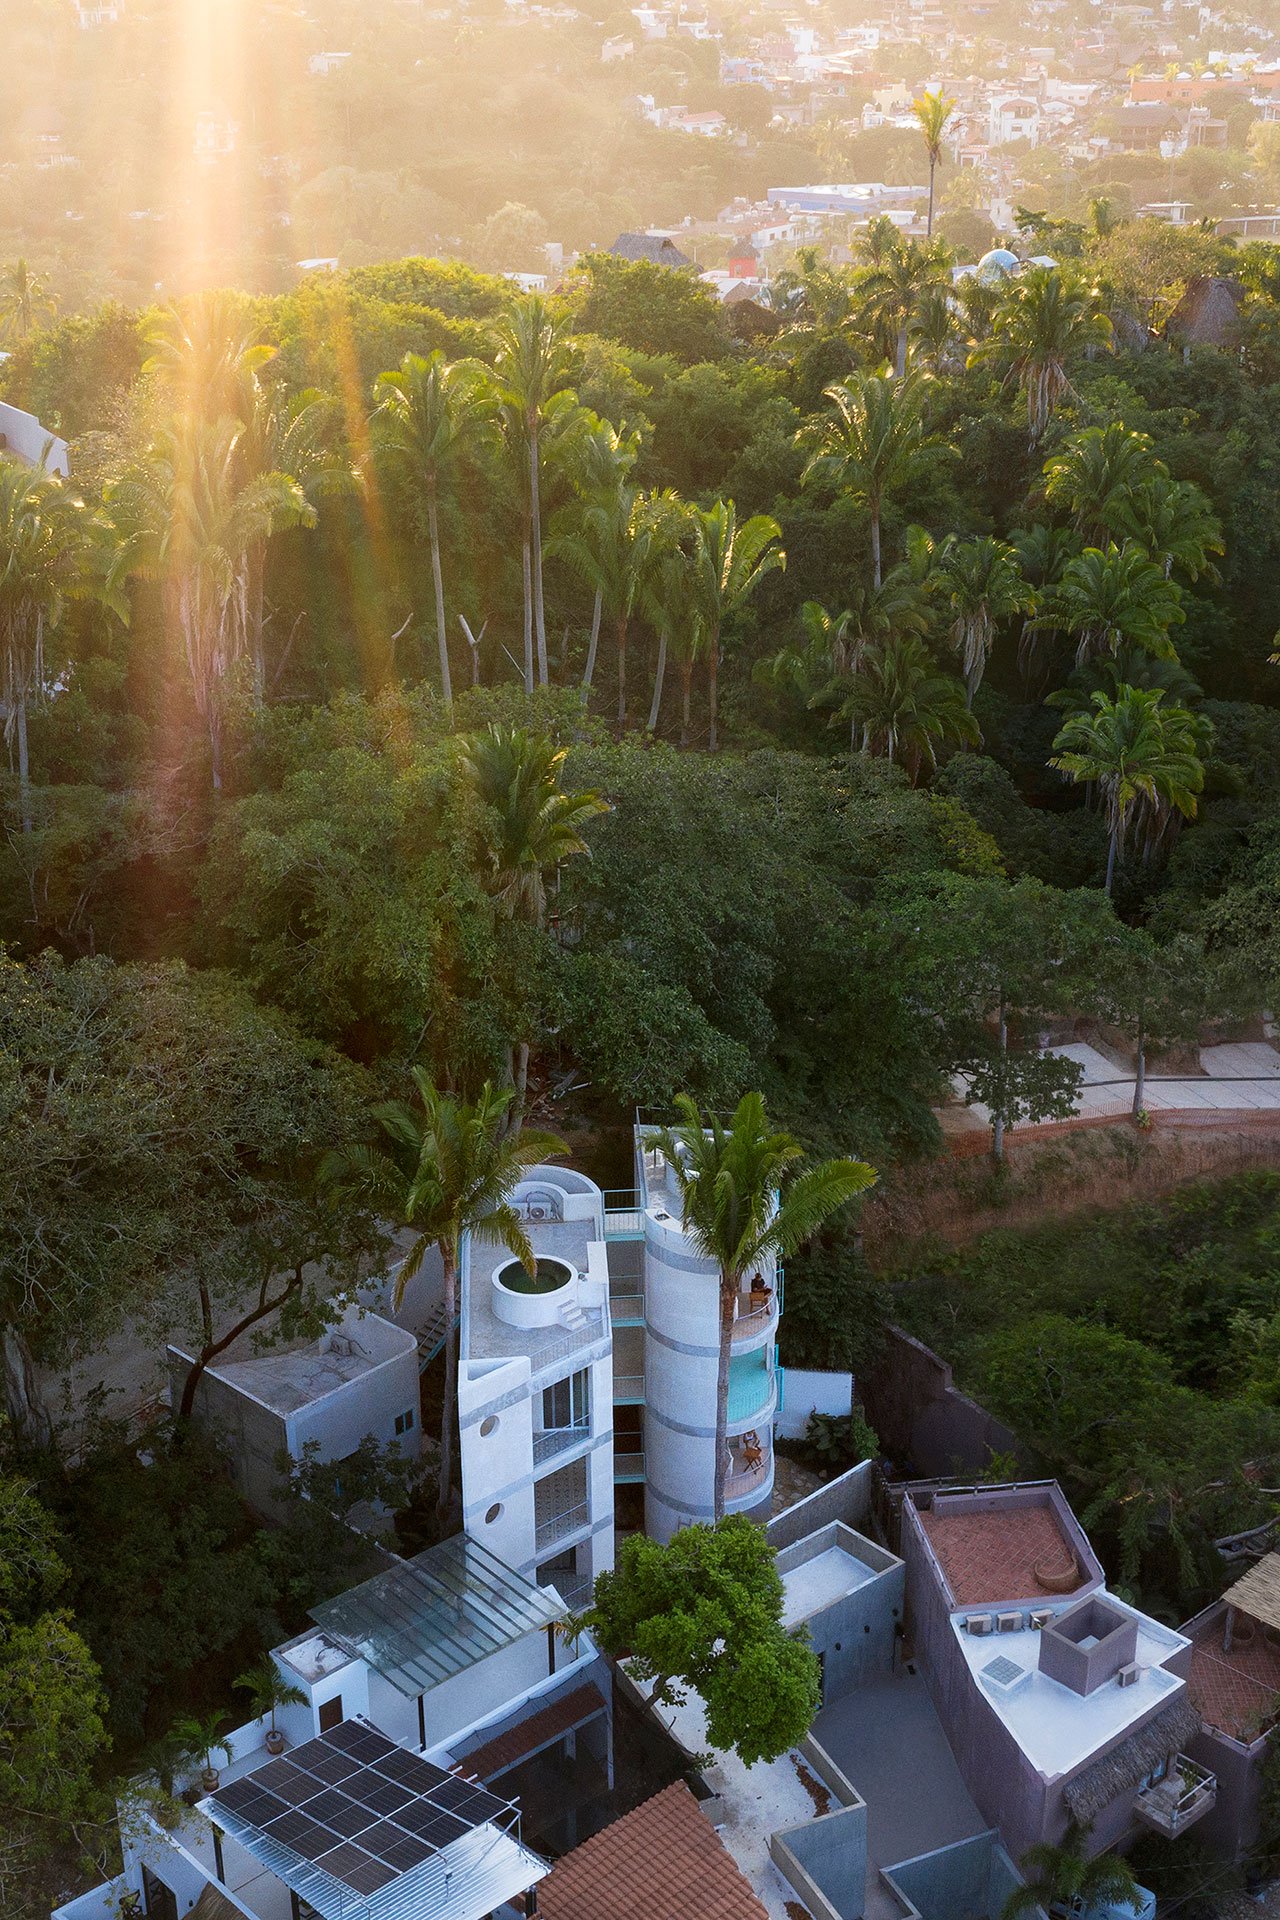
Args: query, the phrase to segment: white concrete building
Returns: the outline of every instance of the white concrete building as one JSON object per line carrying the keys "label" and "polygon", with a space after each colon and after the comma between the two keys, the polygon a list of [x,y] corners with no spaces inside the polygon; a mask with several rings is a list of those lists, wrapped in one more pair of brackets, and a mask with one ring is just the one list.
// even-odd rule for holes
{"label": "white concrete building", "polygon": [[[278,1455],[299,1463],[313,1442],[318,1460],[327,1463],[348,1458],[370,1435],[382,1446],[396,1445],[404,1459],[417,1460],[421,1452],[418,1344],[414,1334],[377,1314],[350,1311],[320,1338],[256,1352],[245,1336],[202,1375],[193,1410],[194,1420],[225,1437],[241,1493],[252,1506],[268,1515],[281,1482]],[[173,1406],[177,1407],[191,1360],[180,1348],[168,1347]]]}
{"label": "white concrete building", "polygon": [[566,1168],[537,1167],[520,1182],[514,1196],[536,1256],[539,1277],[533,1282],[506,1248],[468,1242],[463,1256],[458,1394],[464,1522],[468,1532],[540,1585],[553,1585],[572,1603],[583,1601],[596,1574],[612,1565],[614,1529],[613,1476],[613,1336],[603,1194],[587,1177]]}
{"label": "white concrete building", "polygon": [[[642,1296],[635,1330],[618,1327],[615,1351],[615,1382],[631,1380],[643,1399],[645,1532],[664,1542],[682,1525],[713,1519],[716,1465],[714,1437],[719,1330],[719,1270],[693,1249],[681,1223],[681,1203],[674,1175],[661,1152],[649,1144],[653,1129],[636,1128],[637,1236],[643,1243]],[[733,1462],[725,1489],[725,1511],[768,1519],[774,1480],[773,1425],[781,1388],[776,1352],[781,1277],[772,1259],[747,1279],[735,1305],[729,1384],[728,1431]]]}
{"label": "white concrete building", "polygon": [[24,464],[66,478],[69,472],[69,452],[67,442],[44,427],[35,416],[6,402],[0,402],[0,453]]}

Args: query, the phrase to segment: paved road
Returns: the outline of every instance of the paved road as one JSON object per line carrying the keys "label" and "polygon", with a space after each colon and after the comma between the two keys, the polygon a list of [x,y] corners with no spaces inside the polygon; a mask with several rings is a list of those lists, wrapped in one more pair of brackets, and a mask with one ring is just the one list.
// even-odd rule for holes
{"label": "paved road", "polygon": [[[1175,1078],[1147,1076],[1143,1102],[1150,1112],[1280,1111],[1280,1051],[1268,1041],[1259,1041],[1200,1048],[1201,1074]],[[1077,1062],[1084,1072],[1074,1111],[1084,1118],[1123,1117],[1132,1109],[1135,1082],[1132,1074],[1125,1076],[1110,1059],[1089,1044],[1075,1043],[1046,1049],[1052,1055]],[[949,1133],[987,1128],[991,1125],[990,1112],[979,1102],[970,1106],[945,1108],[944,1126]],[[966,1087],[962,1076],[954,1082],[961,1101]]]}

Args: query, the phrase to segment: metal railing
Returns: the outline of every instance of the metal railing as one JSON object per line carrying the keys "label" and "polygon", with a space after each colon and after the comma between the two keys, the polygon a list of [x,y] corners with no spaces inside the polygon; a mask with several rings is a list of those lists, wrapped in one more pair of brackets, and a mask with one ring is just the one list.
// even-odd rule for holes
{"label": "metal railing", "polygon": [[1165,1777],[1140,1788],[1135,1808],[1147,1822],[1170,1838],[1175,1837],[1214,1805],[1216,1798],[1216,1775],[1180,1752],[1170,1762]]}
{"label": "metal railing", "polygon": [[610,1310],[613,1326],[639,1326],[644,1324],[644,1296],[639,1291],[620,1289],[610,1292]]}
{"label": "metal railing", "polygon": [[614,1456],[614,1482],[631,1483],[643,1481],[645,1477],[645,1454],[643,1448],[632,1451],[617,1451]]}
{"label": "metal railing", "polygon": [[634,1404],[643,1402],[645,1395],[645,1376],[643,1372],[636,1374],[614,1373],[614,1404]]}
{"label": "metal railing", "polygon": [[561,1540],[587,1526],[590,1518],[589,1502],[583,1500],[571,1508],[540,1516],[535,1513],[535,1531],[536,1547],[540,1549]]}
{"label": "metal railing", "polygon": [[590,1425],[588,1420],[577,1424],[561,1428],[547,1428],[535,1432],[533,1439],[533,1457],[536,1465],[590,1438]]}

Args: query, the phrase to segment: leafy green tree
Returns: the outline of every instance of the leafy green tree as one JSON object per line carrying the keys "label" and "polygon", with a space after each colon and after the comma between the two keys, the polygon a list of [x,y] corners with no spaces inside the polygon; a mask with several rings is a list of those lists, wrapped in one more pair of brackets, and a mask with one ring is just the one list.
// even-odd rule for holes
{"label": "leafy green tree", "polygon": [[1020,1863],[1027,1882],[1011,1892],[1002,1909],[1002,1920],[1018,1920],[1043,1908],[1068,1907],[1084,1913],[1094,1907],[1131,1907],[1136,1915],[1142,1903],[1133,1871],[1124,1857],[1108,1851],[1086,1860],[1080,1835],[1061,1846],[1043,1842],[1027,1850]]}
{"label": "leafy green tree", "polygon": [[393,1303],[398,1310],[407,1284],[419,1273],[430,1247],[438,1250],[442,1264],[446,1338],[437,1520],[443,1530],[451,1497],[453,1424],[456,1410],[458,1285],[463,1239],[506,1246],[533,1275],[535,1258],[510,1198],[525,1169],[568,1151],[558,1135],[530,1129],[510,1133],[507,1123],[516,1088],[495,1089],[487,1082],[471,1104],[439,1090],[421,1068],[412,1069],[418,1103],[383,1103],[372,1111],[385,1142],[375,1148],[356,1144],[328,1155],[321,1171],[325,1182],[417,1233],[397,1273]]}
{"label": "leafy green tree", "polygon": [[588,501],[574,517],[577,523],[558,533],[550,547],[592,590],[594,597],[592,635],[583,685],[590,687],[601,615],[607,613],[614,625],[618,683],[618,725],[626,725],[627,685],[627,648],[631,620],[647,580],[654,540],[654,525],[643,493],[621,484],[610,495]]}
{"label": "leafy green tree", "polygon": [[1099,293],[1074,269],[1058,267],[1027,269],[1009,285],[993,319],[990,337],[977,345],[973,358],[990,360],[1025,392],[1030,443],[1033,450],[1042,438],[1055,409],[1072,393],[1071,371],[1074,364],[1089,353],[1108,349],[1112,342],[1112,324],[1101,308]]}
{"label": "leafy green tree", "polygon": [[1117,855],[1122,850],[1130,817],[1136,805],[1143,802],[1159,816],[1171,810],[1193,818],[1205,779],[1192,717],[1184,707],[1164,705],[1162,692],[1122,687],[1114,700],[1101,690],[1093,696],[1091,712],[1072,715],[1054,740],[1055,752],[1049,763],[1076,781],[1098,785],[1107,817],[1109,841],[1105,891],[1111,895]]}
{"label": "leafy green tree", "polygon": [[580,257],[565,289],[577,332],[602,335],[645,355],[668,355],[686,365],[714,360],[725,354],[729,345],[724,308],[713,290],[697,276],[696,270],[677,269],[645,261],[628,262],[606,253],[592,252]]}
{"label": "leafy green tree", "polygon": [[715,753],[718,745],[718,668],[723,623],[742,610],[769,572],[784,570],[787,556],[780,544],[781,530],[777,522],[767,515],[755,515],[739,524],[734,502],[719,499],[710,509],[698,510],[692,524],[690,597],[694,620],[702,633],[708,665],[709,713],[708,749]]}
{"label": "leafy green tree", "polygon": [[1067,562],[1060,579],[1040,599],[1040,609],[1032,623],[1033,629],[1063,632],[1077,639],[1077,664],[1127,645],[1160,658],[1176,657],[1168,629],[1184,620],[1181,591],[1135,542],[1120,547],[1088,548]]}
{"label": "leafy green tree", "polygon": [[882,585],[881,518],[885,501],[908,488],[939,443],[927,428],[924,407],[924,389],[918,374],[896,380],[886,371],[869,374],[854,374],[826,389],[825,397],[832,401],[835,415],[814,423],[804,434],[811,451],[804,475],[805,483],[816,483],[847,495],[866,507],[870,518],[874,586]]}
{"label": "leafy green tree", "polygon": [[714,1749],[736,1752],[746,1766],[777,1757],[805,1736],[821,1694],[817,1661],[803,1639],[782,1626],[783,1586],[762,1528],[737,1515],[711,1528],[701,1524],[682,1528],[666,1546],[636,1534],[621,1542],[615,1567],[599,1576],[583,1623],[609,1655],[630,1657],[631,1670],[658,1703],[677,1704],[693,1689],[705,1704],[708,1741]]}
{"label": "leafy green tree", "polygon": [[247,1694],[250,1713],[256,1719],[270,1718],[270,1733],[276,1733],[276,1714],[283,1706],[308,1704],[308,1697],[303,1690],[287,1681],[275,1661],[265,1654],[257,1663],[236,1678],[233,1685]]}
{"label": "leafy green tree", "polygon": [[371,425],[375,444],[386,463],[408,486],[411,497],[421,494],[425,504],[434,593],[439,673],[445,706],[451,712],[453,695],[447,632],[439,523],[440,493],[454,482],[461,459],[476,439],[481,423],[480,392],[475,369],[464,364],[449,364],[438,349],[428,357],[408,353],[398,369],[381,374],[374,392],[378,403]]}
{"label": "leafy green tree", "polygon": [[912,112],[919,125],[929,164],[929,191],[926,234],[931,238],[933,229],[936,169],[943,157],[945,131],[956,105],[954,98],[945,97],[940,89],[934,92],[926,92],[912,102]]}
{"label": "leafy green tree", "polygon": [[673,1128],[657,1130],[650,1140],[667,1156],[682,1196],[684,1233],[699,1254],[718,1265],[720,1318],[716,1400],[714,1517],[718,1524],[724,1514],[724,1484],[731,1466],[727,1434],[729,1367],[736,1302],[744,1275],[768,1259],[787,1256],[815,1234],[838,1209],[875,1182],[875,1172],[861,1161],[831,1160],[804,1167],[801,1145],[788,1133],[770,1131],[762,1095],[744,1095],[728,1127],[715,1115],[705,1115],[687,1094],[676,1099],[681,1121]]}

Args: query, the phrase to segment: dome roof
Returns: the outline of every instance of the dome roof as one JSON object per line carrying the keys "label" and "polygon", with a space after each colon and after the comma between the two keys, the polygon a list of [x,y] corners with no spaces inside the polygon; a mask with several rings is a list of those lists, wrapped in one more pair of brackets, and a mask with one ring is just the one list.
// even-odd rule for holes
{"label": "dome roof", "polygon": [[978,264],[977,270],[980,277],[989,280],[1000,279],[1017,270],[1020,264],[1019,257],[1007,248],[994,248],[983,255]]}

